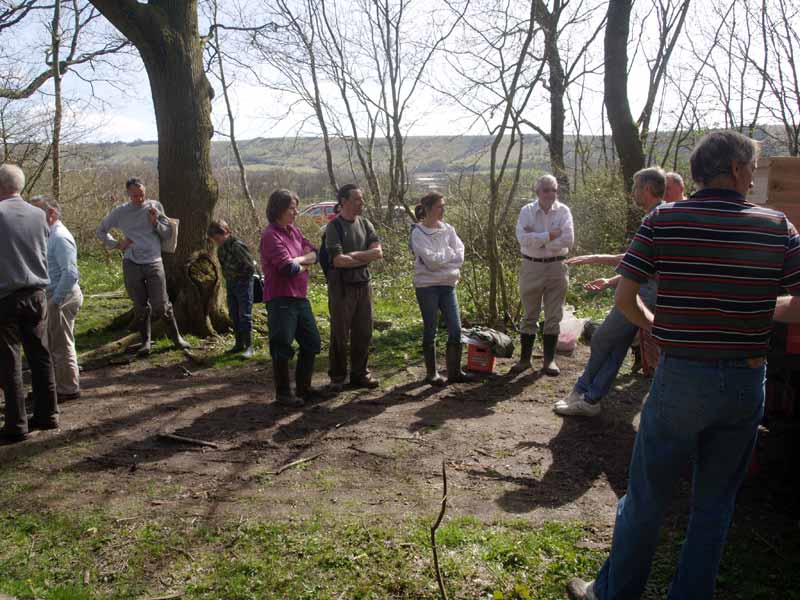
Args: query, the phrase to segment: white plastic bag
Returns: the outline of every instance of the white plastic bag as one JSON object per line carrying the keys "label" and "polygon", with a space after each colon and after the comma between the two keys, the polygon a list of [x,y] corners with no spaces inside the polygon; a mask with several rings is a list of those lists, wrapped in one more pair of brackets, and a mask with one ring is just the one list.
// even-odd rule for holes
{"label": "white plastic bag", "polygon": [[585,325],[588,319],[575,317],[573,313],[569,308],[565,308],[560,327],[560,331],[556,349],[559,353],[571,353],[573,352],[582,333]]}

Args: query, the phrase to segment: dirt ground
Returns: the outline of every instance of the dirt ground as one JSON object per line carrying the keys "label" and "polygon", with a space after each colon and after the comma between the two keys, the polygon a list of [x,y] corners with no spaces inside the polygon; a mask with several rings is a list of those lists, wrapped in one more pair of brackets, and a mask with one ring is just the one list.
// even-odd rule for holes
{"label": "dirt ground", "polygon": [[[191,362],[174,363],[163,357],[84,373],[82,399],[63,404],[61,430],[40,433],[23,444],[0,449],[0,460],[27,474],[29,497],[35,505],[75,509],[100,507],[120,519],[171,513],[212,519],[243,516],[295,517],[316,514],[401,517],[434,515],[439,502],[441,461],[447,464],[450,487],[450,515],[471,515],[487,521],[518,517],[534,523],[550,520],[577,520],[595,525],[600,539],[609,536],[617,500],[626,488],[628,462],[648,379],[624,370],[600,417],[562,419],[551,411],[552,402],[567,394],[587,359],[589,350],[581,345],[572,357],[561,357],[562,376],[550,379],[530,370],[517,377],[498,375],[475,383],[436,388],[421,384],[422,365],[411,365],[393,373],[381,373],[384,388],[369,392],[347,391],[333,400],[296,410],[273,403],[270,368],[260,361],[233,369],[202,368]],[[764,509],[775,497],[751,485],[744,501]],[[212,442],[217,448],[172,442],[159,436],[165,432]],[[277,474],[278,469],[300,459],[312,459]],[[507,373],[510,361],[498,361],[497,373]],[[315,383],[325,384],[325,374],[316,374]]]}

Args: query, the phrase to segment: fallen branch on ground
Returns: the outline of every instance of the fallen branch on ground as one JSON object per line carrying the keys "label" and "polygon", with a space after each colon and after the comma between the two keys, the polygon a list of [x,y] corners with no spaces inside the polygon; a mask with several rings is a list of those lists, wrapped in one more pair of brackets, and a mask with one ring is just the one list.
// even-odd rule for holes
{"label": "fallen branch on ground", "polygon": [[157,436],[158,438],[206,447],[217,449],[220,446],[216,443],[198,439],[169,433],[159,433]]}
{"label": "fallen branch on ground", "polygon": [[321,457],[323,453],[319,453],[310,457],[299,459],[289,463],[279,468],[277,471],[267,472],[264,474],[277,476],[287,470],[298,466],[315,460]]}
{"label": "fallen branch on ground", "polygon": [[394,457],[382,454],[369,451],[358,447],[353,445],[347,447],[352,450],[360,453],[378,458],[385,460],[394,460]]}
{"label": "fallen branch on ground", "polygon": [[112,342],[103,345],[80,356],[79,359],[82,362],[88,362],[102,358],[125,351],[129,347],[140,340],[140,335],[137,333],[132,333]]}
{"label": "fallen branch on ground", "polygon": [[436,533],[445,515],[447,504],[447,484],[446,467],[444,459],[442,461],[442,470],[443,488],[441,504],[441,509],[438,517],[431,527],[431,539],[435,572],[440,593],[443,600],[448,600],[439,564],[438,555],[438,550],[436,540]]}

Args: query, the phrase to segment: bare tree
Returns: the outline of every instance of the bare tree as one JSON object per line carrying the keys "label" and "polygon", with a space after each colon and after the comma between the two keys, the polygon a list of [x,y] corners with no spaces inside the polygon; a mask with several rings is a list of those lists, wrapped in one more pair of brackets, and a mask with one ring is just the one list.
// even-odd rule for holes
{"label": "bare tree", "polygon": [[[647,48],[642,42],[647,38],[642,30],[639,35],[636,50],[640,49],[645,56],[649,73],[646,99],[640,117],[634,121],[628,96],[628,82],[629,70],[628,51],[632,16],[633,0],[610,0],[608,4],[604,49],[605,56],[604,99],[613,140],[618,156],[626,190],[630,191],[634,173],[645,166],[644,144],[649,135],[654,105],[666,73],[669,61],[684,25],[691,0],[652,0],[652,10],[657,16],[658,36],[655,54],[649,57]],[[639,225],[639,217],[632,205],[627,218],[627,231],[632,234]],[[649,18],[649,13],[641,21],[643,30]]]}
{"label": "bare tree", "polygon": [[226,109],[228,124],[228,136],[239,172],[239,177],[243,195],[250,205],[256,224],[260,221],[247,180],[247,171],[241,156],[235,130],[235,118],[230,98],[229,89],[231,85],[228,81],[225,69],[225,54],[222,49],[221,32],[219,17],[219,4],[217,0],[211,0],[211,11],[212,23],[208,41],[208,48],[211,54],[210,60],[216,62],[217,71],[211,70],[219,81]]}
{"label": "bare tree", "polygon": [[159,145],[159,197],[169,215],[179,219],[181,232],[176,253],[165,257],[168,290],[175,306],[176,315],[185,331],[207,336],[228,325],[220,293],[221,274],[210,253],[206,234],[218,197],[218,188],[212,172],[209,148],[213,130],[210,114],[213,90],[204,72],[203,49],[207,39],[199,33],[197,0],[170,2],[151,0],[146,4],[133,0],[90,0],[94,6],[138,49],[148,74],[155,111]]}
{"label": "bare tree", "polygon": [[523,116],[529,104],[535,88],[542,83],[546,60],[534,57],[533,49],[540,33],[537,16],[537,3],[511,3],[499,6],[487,2],[476,6],[464,20],[459,49],[448,53],[448,66],[464,84],[449,91],[447,84],[442,90],[490,134],[489,161],[489,188],[486,218],[482,224],[481,239],[485,241],[485,258],[489,269],[488,320],[492,323],[498,322],[500,315],[509,321],[510,302],[499,251],[498,229],[508,221],[512,202],[516,197],[522,173],[524,138],[521,128],[525,120]]}
{"label": "bare tree", "polygon": [[[564,141],[566,114],[565,103],[568,87],[587,74],[598,70],[598,66],[588,67],[585,60],[590,47],[605,27],[605,17],[592,27],[592,21],[597,21],[595,14],[602,6],[601,2],[588,5],[582,0],[574,8],[569,1],[555,0],[551,9],[543,0],[534,0],[536,18],[542,29],[544,39],[543,58],[547,65],[547,82],[545,86],[549,94],[550,114],[549,132],[534,122],[526,119],[525,123],[539,133],[547,143],[552,170],[559,182],[559,196],[565,199],[569,198],[570,184],[565,161]],[[589,33],[581,38],[579,29],[590,25]],[[573,55],[572,48],[577,48]]]}

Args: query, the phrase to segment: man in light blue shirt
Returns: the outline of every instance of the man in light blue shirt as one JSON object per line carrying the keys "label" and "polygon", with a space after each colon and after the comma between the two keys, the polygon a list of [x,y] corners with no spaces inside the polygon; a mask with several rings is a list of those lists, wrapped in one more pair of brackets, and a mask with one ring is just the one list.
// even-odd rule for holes
{"label": "man in light blue shirt", "polygon": [[80,398],[80,381],[74,335],[75,320],[83,302],[83,297],[79,284],[79,272],[77,262],[77,247],[73,236],[61,221],[61,208],[56,200],[41,196],[32,198],[31,203],[44,211],[50,233],[47,243],[47,259],[49,282],[47,289],[47,324],[45,342],[50,352],[54,367],[57,395],[60,402]]}

